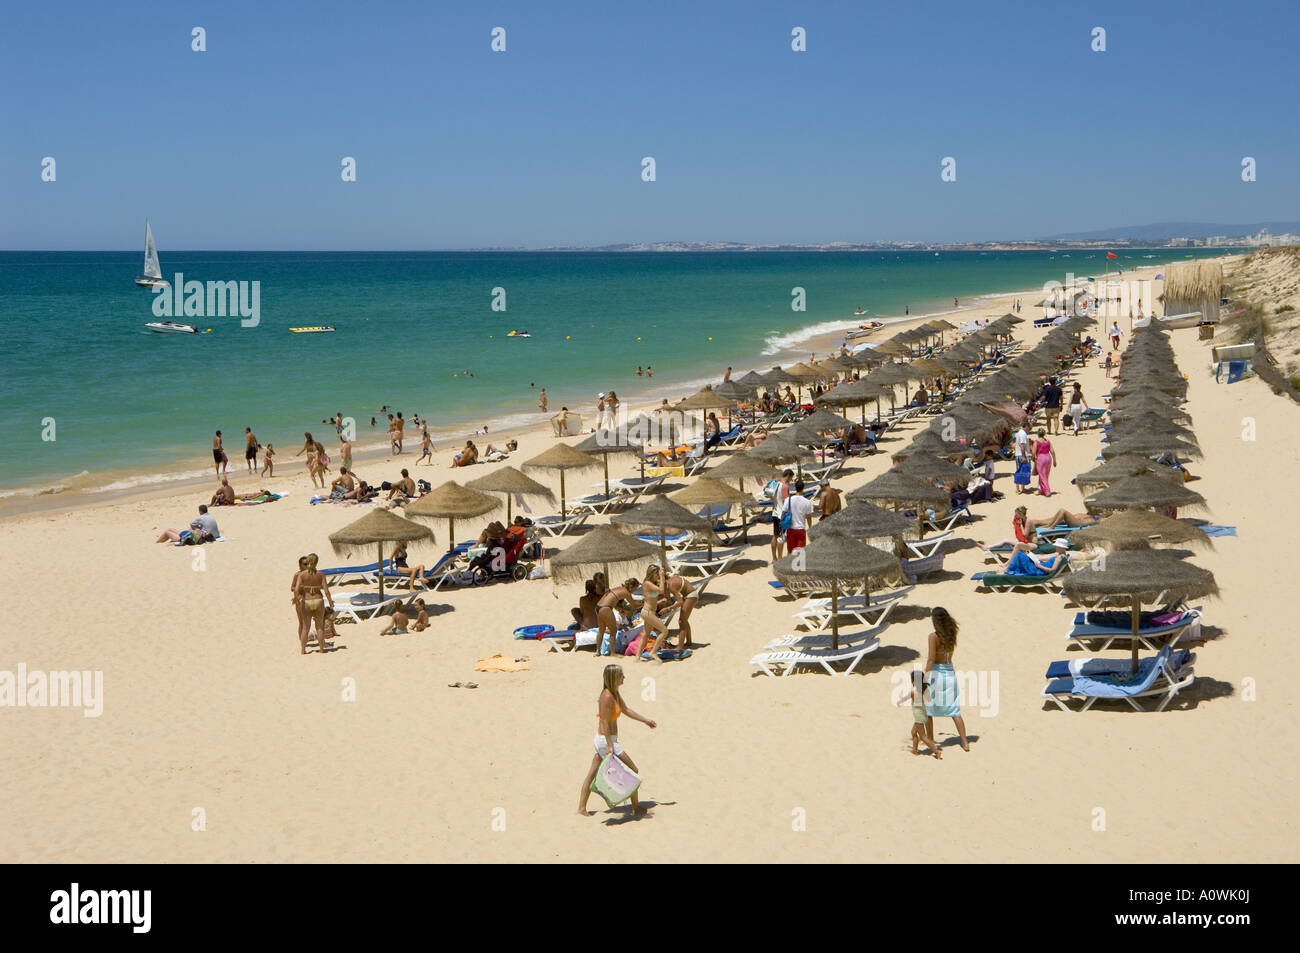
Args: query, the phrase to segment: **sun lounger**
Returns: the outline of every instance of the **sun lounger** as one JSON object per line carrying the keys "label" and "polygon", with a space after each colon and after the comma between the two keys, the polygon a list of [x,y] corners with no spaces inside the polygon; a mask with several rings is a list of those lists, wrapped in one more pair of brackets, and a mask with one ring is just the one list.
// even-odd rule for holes
{"label": "sun lounger", "polygon": [[[358,581],[369,584],[375,584],[382,565],[376,562],[366,564],[319,570],[325,577],[327,583],[332,586],[350,582]],[[389,561],[385,560],[383,566],[387,566]]]}
{"label": "sun lounger", "polygon": [[336,616],[358,623],[373,618],[387,608],[393,607],[409,598],[410,594],[385,593],[382,600],[378,593],[331,593]]}
{"label": "sun lounger", "polygon": [[1053,570],[1044,575],[1026,576],[986,572],[975,573],[971,578],[977,582],[977,588],[986,588],[998,592],[1004,592],[1016,589],[1040,589],[1047,592],[1060,590],[1058,578],[1067,572],[1068,560],[1062,559]]}
{"label": "sun lounger", "polygon": [[[914,590],[913,585],[896,590],[871,596],[869,604],[864,596],[851,596],[838,599],[838,614],[842,617],[852,617],[865,626],[883,627],[892,611]],[[793,614],[796,620],[796,626],[804,627],[811,631],[823,631],[832,621],[832,601],[828,596],[810,599]]]}
{"label": "sun lounger", "polygon": [[534,519],[533,524],[536,529],[546,533],[552,537],[558,537],[585,523],[592,515],[590,510],[586,510],[576,513],[570,513],[566,519],[556,515],[547,516]]}
{"label": "sun lounger", "polygon": [[[1129,679],[1130,661],[1117,659],[1118,664],[1088,670],[1084,660],[1077,673],[1072,667],[1069,674],[1055,678],[1051,673],[1060,671],[1062,666],[1072,666],[1071,662],[1053,662],[1048,671],[1048,682],[1042,693],[1043,697],[1052,701],[1063,711],[1088,711],[1098,700],[1123,699],[1136,711],[1163,711],[1180,690],[1191,685],[1195,679],[1193,664],[1195,655],[1181,651],[1176,657],[1168,646],[1157,654],[1140,660],[1136,677]],[[1140,698],[1156,703],[1154,708],[1146,708]],[[1071,702],[1084,702],[1079,708],[1071,708]]]}
{"label": "sun lounger", "polygon": [[837,649],[815,645],[803,647],[765,650],[752,657],[749,664],[770,676],[782,675],[788,676],[800,665],[818,665],[831,675],[837,674],[834,664],[845,662],[849,663],[843,674],[848,676],[865,656],[879,648],[879,638],[871,637],[863,641],[854,641],[855,636],[842,634],[840,638],[844,643]]}
{"label": "sun lounger", "polygon": [[1101,421],[1109,411],[1104,408],[1099,409],[1094,408],[1083,411],[1080,415],[1080,422],[1082,427],[1087,428],[1093,424]]}
{"label": "sun lounger", "polygon": [[[778,580],[769,580],[768,584],[774,591],[774,596],[780,598],[787,596],[797,597],[802,596],[812,596],[831,593],[832,583],[829,578],[805,577],[792,582],[788,587]],[[841,597],[852,596],[863,594],[863,583],[854,584],[841,583],[840,588]]]}
{"label": "sun lounger", "polygon": [[1158,651],[1163,645],[1174,646],[1182,637],[1194,641],[1200,637],[1202,613],[1199,609],[1190,609],[1181,613],[1179,619],[1162,625],[1149,622],[1140,625],[1137,635],[1133,635],[1131,623],[1098,625],[1086,622],[1087,613],[1077,613],[1071,628],[1066,634],[1066,642],[1075,642],[1088,651],[1097,652],[1106,650],[1116,641],[1131,641],[1135,638],[1142,647],[1150,651]]}
{"label": "sun lounger", "polygon": [[[446,583],[453,582],[455,577],[463,567],[464,558],[471,548],[477,545],[475,541],[461,543],[451,550],[444,553],[433,566],[429,567],[417,580],[430,590],[440,589]],[[383,578],[394,580],[409,579],[409,571],[391,567],[384,570]]]}
{"label": "sun lounger", "polygon": [[968,506],[961,506],[942,514],[938,514],[933,517],[927,517],[924,522],[925,526],[937,532],[947,532],[963,518],[973,520],[971,512]]}
{"label": "sun lounger", "polygon": [[706,578],[721,575],[738,559],[747,547],[739,546],[728,549],[714,549],[711,558],[707,552],[699,551],[668,553],[669,568],[675,573],[683,575],[697,574]]}
{"label": "sun lounger", "polygon": [[950,530],[937,535],[918,540],[905,540],[905,545],[918,559],[935,555],[945,541],[954,535]]}

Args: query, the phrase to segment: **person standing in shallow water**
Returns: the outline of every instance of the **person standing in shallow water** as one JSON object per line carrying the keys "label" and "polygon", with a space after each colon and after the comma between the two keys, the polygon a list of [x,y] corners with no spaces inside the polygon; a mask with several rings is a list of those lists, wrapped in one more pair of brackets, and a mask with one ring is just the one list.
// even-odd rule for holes
{"label": "person standing in shallow water", "polygon": [[953,662],[957,641],[958,625],[943,606],[932,609],[931,618],[934,629],[928,637],[928,652],[925,672],[928,679],[928,687],[925,700],[926,722],[926,733],[929,738],[934,739],[933,717],[952,717],[958,734],[960,745],[965,752],[970,750],[963,718],[960,713],[959,689]]}
{"label": "person standing in shallow water", "polygon": [[[578,814],[591,817],[592,812],[587,809],[590,796],[590,788],[602,761],[608,753],[617,758],[633,772],[639,773],[637,766],[618,741],[617,730],[617,719],[623,714],[654,729],[657,723],[634,712],[623,701],[620,690],[624,679],[624,672],[618,664],[607,664],[604,669],[602,677],[603,687],[598,699],[597,733],[594,740],[595,754],[581,789]],[[641,806],[638,795],[635,791],[631,796],[634,815],[643,816],[650,812]]]}

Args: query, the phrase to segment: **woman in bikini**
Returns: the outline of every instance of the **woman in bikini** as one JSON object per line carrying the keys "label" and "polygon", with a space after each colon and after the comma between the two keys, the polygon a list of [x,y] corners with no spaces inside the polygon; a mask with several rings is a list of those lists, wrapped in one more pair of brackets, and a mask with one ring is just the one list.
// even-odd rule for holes
{"label": "woman in bikini", "polygon": [[692,646],[692,629],[690,623],[691,614],[697,603],[699,596],[691,582],[681,575],[672,574],[660,585],[660,567],[656,564],[647,569],[647,583],[654,585],[661,593],[671,601],[666,611],[676,608],[679,613],[679,639],[676,647],[678,651]]}
{"label": "woman in bikini", "polygon": [[[595,753],[589,770],[581,788],[578,813],[583,816],[591,816],[592,812],[587,809],[591,785],[605,756],[611,754],[617,758],[633,772],[639,771],[635,763],[619,743],[617,735],[617,720],[623,714],[654,729],[658,725],[654,720],[646,718],[631,710],[622,699],[620,689],[624,679],[622,667],[616,664],[607,664],[604,669],[602,679],[603,687],[598,700],[598,718],[597,733],[594,740]],[[641,806],[638,795],[634,792],[631,797],[634,816],[646,815],[649,811]]]}
{"label": "woman in bikini", "polygon": [[928,656],[924,671],[928,679],[925,701],[926,721],[926,735],[934,740],[933,717],[951,717],[958,733],[960,745],[964,751],[970,751],[963,718],[960,713],[958,684],[953,664],[953,658],[957,642],[958,624],[943,607],[935,607],[930,615],[934,629],[928,637]]}
{"label": "woman in bikini", "polygon": [[610,589],[601,596],[597,604],[597,647],[607,632],[612,646],[618,631],[618,621],[615,609],[626,605],[629,618],[635,610],[635,604],[631,593],[640,585],[636,578],[629,578],[620,585]]}
{"label": "woman in bikini", "polygon": [[[661,605],[672,601],[666,586],[662,582],[659,564],[652,564],[647,567],[643,584],[643,602],[641,618],[646,634],[642,636],[641,651],[636,654],[636,661],[640,661],[648,655],[658,661],[663,661],[657,656],[668,634],[667,626],[657,613]],[[654,642],[647,647],[649,632],[655,632]]]}
{"label": "woman in bikini", "polygon": [[401,572],[406,574],[408,579],[408,589],[413,590],[417,577],[421,582],[422,588],[426,588],[423,579],[425,568],[423,564],[412,567],[408,565],[407,551],[405,543],[399,541],[391,553],[389,568],[393,573]]}
{"label": "woman in bikini", "polygon": [[324,637],[324,608],[327,603],[332,611],[333,603],[327,582],[323,574],[318,571],[318,556],[313,553],[306,556],[306,565],[294,580],[294,598],[301,603],[302,609],[299,632],[301,654],[307,654],[307,644],[311,622],[315,622],[317,637],[318,651],[324,652],[334,647]]}
{"label": "woman in bikini", "polygon": [[299,636],[301,639],[301,631],[304,624],[304,610],[298,594],[298,585],[300,579],[306,571],[308,560],[306,556],[301,556],[298,561],[298,570],[294,575],[291,581],[291,601],[294,606],[298,621]]}

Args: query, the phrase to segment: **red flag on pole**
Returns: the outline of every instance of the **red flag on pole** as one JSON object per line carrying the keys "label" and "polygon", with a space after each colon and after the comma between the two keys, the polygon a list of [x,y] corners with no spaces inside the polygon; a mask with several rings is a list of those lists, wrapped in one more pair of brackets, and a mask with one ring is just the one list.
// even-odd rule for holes
{"label": "red flag on pole", "polygon": [[1116,258],[1118,257],[1116,253],[1110,252],[1106,252],[1106,259]]}

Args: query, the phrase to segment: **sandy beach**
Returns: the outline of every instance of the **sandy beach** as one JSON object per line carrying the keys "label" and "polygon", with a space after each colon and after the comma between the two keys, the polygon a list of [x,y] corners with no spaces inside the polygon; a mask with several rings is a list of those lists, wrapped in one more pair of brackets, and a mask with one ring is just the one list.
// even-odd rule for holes
{"label": "sandy beach", "polygon": [[[323,566],[341,564],[326,537],[369,509],[307,504],[313,490],[301,464],[283,453],[274,482],[246,478],[233,451],[229,473],[237,491],[264,485],[291,495],[273,504],[213,511],[227,541],[192,549],[153,544],[161,529],[185,526],[212,491],[212,480],[105,500],[61,500],[0,520],[0,573],[11,580],[11,623],[0,669],[103,671],[103,714],[89,719],[77,708],[10,708],[0,718],[7,776],[0,858],[6,862],[263,862],[598,861],[611,853],[643,861],[1083,862],[1293,862],[1300,859],[1292,792],[1300,776],[1292,721],[1295,704],[1281,675],[1297,666],[1300,649],[1283,635],[1294,599],[1292,500],[1284,475],[1300,465],[1295,406],[1254,379],[1230,386],[1215,384],[1207,345],[1192,328],[1171,333],[1204,459],[1189,464],[1213,522],[1238,528],[1194,560],[1215,574],[1223,597],[1207,601],[1195,684],[1159,715],[1111,708],[1067,715],[1040,698],[1047,663],[1067,657],[1063,636],[1073,613],[1060,595],[978,593],[968,576],[991,566],[974,544],[1011,534],[1011,463],[998,466],[999,501],[981,505],[948,545],[945,572],[921,583],[854,675],[838,678],[803,670],[784,680],[757,675],[746,663],[768,640],[792,630],[794,603],[773,597],[766,525],[754,530],[745,560],[713,583],[693,618],[697,652],[680,663],[624,663],[627,701],[659,725],[626,724],[619,737],[641,767],[653,816],[634,821],[627,806],[579,818],[574,801],[589,761],[603,659],[588,651],[562,655],[511,636],[518,625],[565,624],[580,588],[540,580],[438,591],[425,600],[447,608],[424,633],[379,638],[385,619],[339,626],[339,652],[299,656],[288,587],[300,554],[318,552]],[[978,672],[987,697],[963,702],[972,751],[957,748],[949,719],[936,721],[943,761],[910,755],[910,711],[895,704],[900,678],[924,660],[930,607],[944,605],[960,624],[957,670]],[[1100,430],[1054,439],[1059,457],[1051,499],[1027,498],[1032,518],[1083,505],[1070,477],[1096,464]],[[433,467],[410,468],[432,484],[481,477],[493,464],[450,470],[451,446],[440,442]],[[516,436],[515,466],[554,444],[549,427],[479,437],[480,447]],[[851,460],[833,482],[847,492],[888,469],[888,453]],[[393,479],[420,454],[410,435],[402,459],[357,458],[366,480]],[[474,661],[496,653],[529,659],[525,672],[475,673]],[[1109,386],[1096,360],[1076,375],[1096,407]],[[810,340],[781,364],[828,354],[843,337]],[[992,296],[961,316],[969,320],[1004,314],[1010,299]],[[925,424],[912,422],[889,434],[881,450],[899,449]],[[415,556],[427,563],[446,545],[446,521],[438,521],[435,546]],[[600,480],[598,469],[568,478],[571,495]],[[1024,323],[1019,338],[1030,347],[1045,333]],[[610,476],[631,474],[631,459],[614,457]],[[456,527],[463,539],[483,523]]]}

